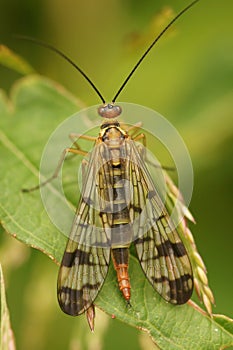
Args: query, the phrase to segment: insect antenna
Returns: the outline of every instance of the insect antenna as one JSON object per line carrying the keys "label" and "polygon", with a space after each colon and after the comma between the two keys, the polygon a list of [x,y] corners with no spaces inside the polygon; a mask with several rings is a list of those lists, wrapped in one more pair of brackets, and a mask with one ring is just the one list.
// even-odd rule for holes
{"label": "insect antenna", "polygon": [[49,49],[65,59],[68,62],[77,70],[81,73],[81,74],[89,83],[100,98],[104,105],[105,103],[105,99],[92,81],[86,74],[74,61],[61,51],[53,46],[45,42],[28,36],[20,35],[16,35],[15,37],[19,39],[26,40],[34,43],[41,46]]}
{"label": "insect antenna", "polygon": [[195,0],[188,5],[176,15],[160,33],[154,40],[151,44],[138,61],[126,78],[123,83],[118,90],[116,94],[112,100],[112,103],[114,103],[124,88],[127,83],[134,73],[139,66],[150,51],[153,47],[159,40],[164,34],[172,25],[176,20],[180,17],[195,4],[201,0]]}
{"label": "insect antenna", "polygon": [[[136,70],[142,62],[153,47],[170,27],[171,27],[173,23],[187,11],[195,4],[201,0],[194,0],[176,15],[160,33],[154,40],[138,61],[126,78],[123,83],[120,87],[112,100],[112,103],[114,103]],[[60,50],[49,44],[45,42],[28,36],[20,35],[16,35],[17,38],[24,40],[30,41],[36,44],[49,49],[65,59],[68,62],[77,70],[78,70],[83,77],[87,80],[92,87],[103,103],[104,105],[105,103],[105,99],[92,81],[80,67],[70,58]]]}

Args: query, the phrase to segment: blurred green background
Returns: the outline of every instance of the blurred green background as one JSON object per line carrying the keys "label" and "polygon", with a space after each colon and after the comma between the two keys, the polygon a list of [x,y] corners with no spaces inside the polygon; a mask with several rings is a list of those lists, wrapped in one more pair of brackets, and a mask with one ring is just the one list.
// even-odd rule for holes
{"label": "blurred green background", "polygon": [[[120,101],[142,104],[158,111],[170,121],[180,132],[189,150],[193,163],[195,178],[193,197],[190,206],[198,224],[192,230],[199,250],[207,266],[210,285],[217,301],[213,313],[223,313],[233,318],[233,232],[231,223],[233,186],[233,141],[233,26],[232,22],[233,2],[229,0],[203,0],[181,18],[150,54],[120,96]],[[94,81],[107,100],[111,99],[127,74],[154,37],[173,15],[185,6],[189,1],[155,0],[103,0],[99,1],[67,0],[31,0],[11,1],[0,0],[0,41],[26,58],[38,72],[61,83],[88,106],[99,102],[95,94],[80,75],[75,73],[67,63],[46,49],[13,38],[11,34],[23,34],[44,40],[61,49],[75,60]],[[56,290],[57,266],[40,252],[28,248],[5,234],[1,234],[0,260],[3,264],[6,279],[8,303],[18,349],[123,349],[149,349],[152,344],[146,335],[98,312],[95,333],[90,335],[84,318],[74,319],[63,314],[57,305]],[[21,75],[0,66],[0,87],[9,92],[12,85]]]}

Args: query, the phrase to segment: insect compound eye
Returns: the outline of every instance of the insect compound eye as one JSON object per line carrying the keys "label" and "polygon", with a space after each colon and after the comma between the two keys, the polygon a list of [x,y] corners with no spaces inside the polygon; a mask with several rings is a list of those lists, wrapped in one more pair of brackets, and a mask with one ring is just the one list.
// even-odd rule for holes
{"label": "insect compound eye", "polygon": [[120,106],[111,104],[107,104],[107,105],[102,106],[98,108],[98,113],[101,117],[110,119],[118,117],[121,114],[122,110]]}

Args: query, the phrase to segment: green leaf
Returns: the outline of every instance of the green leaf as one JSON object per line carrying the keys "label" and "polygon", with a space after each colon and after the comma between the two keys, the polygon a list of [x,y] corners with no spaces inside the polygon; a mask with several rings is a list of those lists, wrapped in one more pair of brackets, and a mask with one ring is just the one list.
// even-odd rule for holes
{"label": "green leaf", "polygon": [[[3,164],[0,183],[1,195],[0,211],[2,224],[6,231],[12,234],[21,241],[36,248],[41,250],[56,260],[60,260],[66,239],[51,223],[42,204],[40,197],[40,191],[36,191],[28,194],[21,192],[22,188],[30,187],[38,183],[38,172],[40,160],[44,146],[51,133],[58,124],[68,116],[79,109],[79,103],[66,93],[61,88],[46,80],[31,76],[24,79],[17,84],[12,91],[11,101],[7,100],[3,93],[0,96],[0,151]],[[67,136],[67,144],[70,142]]]}
{"label": "green leaf", "polygon": [[226,316],[222,315],[216,315],[218,314],[214,315],[214,320],[220,325],[228,332],[230,333],[228,334],[233,334],[233,320]]}
{"label": "green leaf", "polygon": [[26,75],[34,72],[34,70],[23,58],[16,54],[4,45],[0,45],[0,64],[1,64],[6,67],[16,71],[17,72],[21,74]]}
{"label": "green leaf", "polygon": [[[153,341],[160,349],[173,350],[181,349],[198,350],[204,349],[219,350],[233,345],[233,337],[232,320],[228,319],[224,316],[220,316],[212,318],[208,316],[192,302],[181,306],[174,306],[166,302],[154,291],[145,278],[143,274],[136,258],[131,257],[129,271],[132,290],[131,307],[127,307],[119,292],[117,290],[117,283],[115,280],[115,271],[111,269],[103,288],[98,296],[97,305],[111,314],[116,316],[119,320],[144,330],[149,333]],[[224,319],[224,323],[219,321]]]}
{"label": "green leaf", "polygon": [[[51,223],[42,204],[39,191],[28,193],[22,193],[21,189],[33,186],[38,183],[39,164],[43,149],[49,137],[55,128],[66,118],[81,109],[81,103],[75,99],[60,87],[46,79],[35,76],[31,76],[23,79],[17,83],[12,92],[10,102],[2,92],[0,99],[0,151],[2,162],[0,185],[1,196],[0,203],[1,222],[5,230],[21,241],[42,251],[56,261],[60,261],[64,251],[67,238]],[[174,306],[167,303],[157,294],[149,284],[141,270],[137,260],[131,255],[129,272],[131,278],[132,292],[131,307],[127,307],[117,286],[116,276],[112,265],[103,288],[97,298],[96,305],[123,322],[142,329],[149,333],[159,348],[166,349],[218,349],[233,345],[233,337],[230,326],[231,320],[225,320],[224,326],[214,318],[212,319],[208,316],[193,303],[182,306]],[[58,194],[56,184],[48,184],[48,191],[54,194],[55,198],[51,204],[55,206],[62,201]],[[79,132],[87,125],[85,119],[80,119],[73,132]],[[64,147],[60,142],[56,144],[59,153]],[[58,210],[57,215],[62,221],[64,213]],[[68,137],[62,141],[68,147],[70,143]],[[73,193],[73,202],[78,200],[77,194]],[[68,168],[73,166],[73,158],[68,164]]]}
{"label": "green leaf", "polygon": [[11,327],[10,320],[9,311],[7,305],[5,291],[5,287],[2,268],[1,263],[0,265],[0,296],[1,314],[0,323],[1,327],[0,340],[0,349],[3,350],[14,350],[15,348],[15,344],[13,332]]}

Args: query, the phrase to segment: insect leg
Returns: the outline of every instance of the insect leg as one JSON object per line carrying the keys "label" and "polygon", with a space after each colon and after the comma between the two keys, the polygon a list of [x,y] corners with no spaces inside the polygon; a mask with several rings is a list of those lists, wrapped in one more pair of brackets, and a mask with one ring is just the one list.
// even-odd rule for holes
{"label": "insect leg", "polygon": [[137,135],[132,139],[135,141],[142,141],[143,146],[146,147],[146,137],[144,133],[141,133]]}
{"label": "insect leg", "polygon": [[37,190],[43,186],[47,184],[53,180],[53,179],[57,178],[62,166],[63,162],[64,161],[67,154],[70,153],[76,154],[84,156],[88,153],[87,152],[80,149],[67,148],[63,151],[57,166],[52,176],[45,181],[38,185],[28,189],[22,189],[22,192],[31,192]]}
{"label": "insect leg", "polygon": [[146,156],[146,137],[144,133],[141,133],[137,135],[133,138],[133,141],[141,141],[142,143],[142,144],[137,146],[139,152],[143,160],[145,160]]}
{"label": "insect leg", "polygon": [[135,123],[136,124],[129,126],[131,127],[126,127],[124,128],[128,134],[130,131],[130,135],[133,140],[135,134],[139,132],[138,131],[141,129],[142,125],[142,122],[139,122]]}
{"label": "insect leg", "polygon": [[[71,133],[70,132],[69,137],[77,149],[81,150],[81,149],[77,142],[77,139],[83,139],[89,141],[94,141],[92,142],[96,141],[96,137],[91,136],[87,135],[84,135],[76,133]],[[85,153],[84,155],[86,155]]]}
{"label": "insect leg", "polygon": [[143,148],[139,145],[138,148],[140,154],[147,163],[156,168],[160,168],[164,170],[170,171],[174,171],[175,169],[174,167],[170,166],[159,165],[152,162],[147,158],[146,153],[146,137],[144,133],[143,133],[136,135],[133,139],[134,141],[138,141],[142,140]]}

